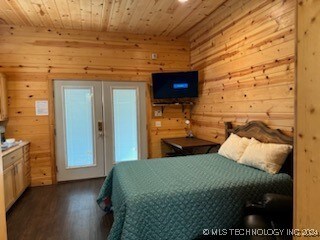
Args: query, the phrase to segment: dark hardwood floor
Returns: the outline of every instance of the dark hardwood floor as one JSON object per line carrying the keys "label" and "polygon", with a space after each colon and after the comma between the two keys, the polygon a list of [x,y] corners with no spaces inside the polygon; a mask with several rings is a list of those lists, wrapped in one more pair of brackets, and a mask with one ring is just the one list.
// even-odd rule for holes
{"label": "dark hardwood floor", "polygon": [[8,235],[8,240],[39,240],[37,239],[54,240],[58,239],[93,240],[106,239],[112,225],[113,219],[112,214],[105,214],[96,203],[96,199],[104,179],[88,180],[57,184],[59,185],[31,188],[27,189],[23,195],[9,211],[7,215]]}

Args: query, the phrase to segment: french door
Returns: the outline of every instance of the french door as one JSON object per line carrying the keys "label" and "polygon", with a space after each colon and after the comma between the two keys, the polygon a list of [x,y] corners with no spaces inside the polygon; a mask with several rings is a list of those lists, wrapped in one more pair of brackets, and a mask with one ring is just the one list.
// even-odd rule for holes
{"label": "french door", "polygon": [[65,181],[78,179],[93,178],[105,176],[116,163],[147,158],[146,106],[145,105],[145,83],[125,82],[79,81],[64,81],[54,80],[55,102],[56,136],[56,149],[57,177],[58,181]]}
{"label": "french door", "polygon": [[105,159],[111,159],[106,161],[106,174],[112,167],[112,165],[120,162],[147,158],[147,139],[146,116],[146,103],[145,99],[146,95],[146,90],[145,83],[129,82],[103,82],[103,88],[104,116],[106,129],[105,142]]}

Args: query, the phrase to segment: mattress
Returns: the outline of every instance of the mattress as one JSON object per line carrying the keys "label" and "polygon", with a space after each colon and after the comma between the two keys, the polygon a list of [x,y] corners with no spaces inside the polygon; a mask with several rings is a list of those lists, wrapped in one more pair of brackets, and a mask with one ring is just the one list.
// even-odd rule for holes
{"label": "mattress", "polygon": [[263,171],[239,164],[218,154],[206,154],[181,157],[126,162],[115,165],[106,179],[101,189],[97,202],[106,211],[114,210],[114,222],[108,238],[112,240],[123,239],[131,240],[152,239],[192,239],[202,234],[204,229],[224,229],[238,227],[241,222],[243,206],[247,200],[259,200],[264,193],[277,193],[292,195],[293,184],[290,176],[283,173],[272,175]]}

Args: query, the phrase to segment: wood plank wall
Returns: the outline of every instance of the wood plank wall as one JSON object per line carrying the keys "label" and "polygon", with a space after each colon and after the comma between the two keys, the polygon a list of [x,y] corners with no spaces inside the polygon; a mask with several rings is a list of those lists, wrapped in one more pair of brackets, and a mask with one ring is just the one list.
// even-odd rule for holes
{"label": "wood plank wall", "polygon": [[227,0],[204,21],[191,30],[189,34],[191,39],[191,64],[192,68],[200,71],[200,96],[192,113],[192,127],[195,135],[209,140],[224,141],[224,121],[231,121],[236,124],[243,124],[248,121],[255,120],[261,120],[267,123],[271,128],[279,128],[292,135],[294,123],[294,75],[295,29],[294,25],[295,19],[295,0]]}
{"label": "wood plank wall", "polygon": [[[161,139],[163,138],[178,137],[182,137],[186,136],[186,129],[187,125],[185,124],[185,120],[190,118],[190,108],[186,106],[184,110],[182,110],[181,106],[172,106],[163,108],[163,117],[153,117],[150,124],[151,128],[151,136],[152,136],[149,148],[153,149],[153,150],[150,156],[153,158],[161,158]],[[162,125],[160,128],[156,127],[156,121],[161,121]],[[153,110],[161,110],[161,107],[154,107]]]}
{"label": "wood plank wall", "polygon": [[[9,120],[7,124],[7,136],[31,141],[31,173],[33,186],[51,184],[53,179],[53,171],[52,164],[54,156],[53,140],[50,136],[54,124],[50,120],[52,115],[39,117],[35,115],[35,100],[50,100],[51,89],[50,85],[51,79],[80,79],[97,80],[144,81],[150,84],[151,72],[190,70],[189,44],[188,40],[162,37],[142,36],[127,34],[117,34],[79,31],[75,30],[55,30],[43,28],[20,27],[0,25],[0,72],[4,72],[8,78],[9,114]],[[184,115],[179,108],[170,108],[166,109],[162,118],[162,128],[155,128],[149,92],[148,95],[149,158],[160,156],[160,137],[179,136],[184,135]],[[154,52],[158,54],[158,60],[151,60],[151,55]]]}
{"label": "wood plank wall", "polygon": [[[320,36],[319,32],[320,26],[320,1],[298,0],[297,29],[297,78],[296,85],[297,91],[296,128],[295,137],[296,135],[295,168],[295,202],[294,206],[295,212],[295,221],[294,228],[299,229],[313,229],[320,230],[320,168],[320,154],[319,150],[320,142],[320,130],[319,126],[320,120],[320,83],[319,79],[320,71],[319,65],[320,59]],[[311,239],[309,238],[319,239],[319,237],[311,236],[297,237],[295,239]]]}

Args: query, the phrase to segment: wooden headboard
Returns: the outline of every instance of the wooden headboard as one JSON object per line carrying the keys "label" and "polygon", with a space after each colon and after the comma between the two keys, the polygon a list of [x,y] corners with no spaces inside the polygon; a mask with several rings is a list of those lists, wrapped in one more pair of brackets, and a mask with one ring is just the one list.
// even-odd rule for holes
{"label": "wooden headboard", "polygon": [[[232,122],[225,122],[225,134],[227,139],[231,133],[236,134],[241,137],[254,138],[261,142],[266,143],[288,144],[293,146],[294,141],[293,137],[288,136],[284,134],[278,129],[272,129],[268,127],[265,123],[258,121],[252,121],[244,125],[233,127]],[[282,168],[280,172],[284,172],[288,174],[293,178],[293,151],[288,157]]]}

